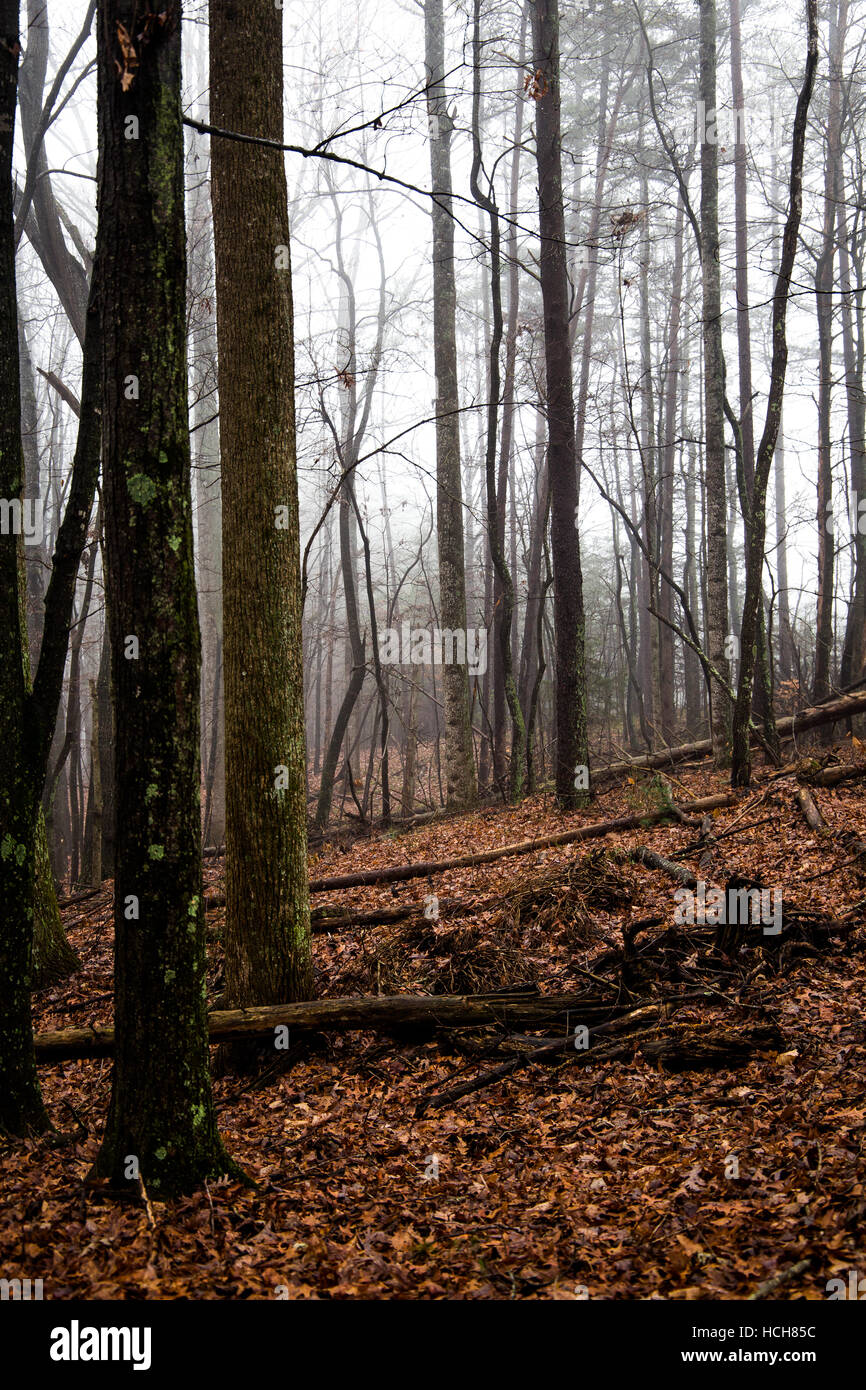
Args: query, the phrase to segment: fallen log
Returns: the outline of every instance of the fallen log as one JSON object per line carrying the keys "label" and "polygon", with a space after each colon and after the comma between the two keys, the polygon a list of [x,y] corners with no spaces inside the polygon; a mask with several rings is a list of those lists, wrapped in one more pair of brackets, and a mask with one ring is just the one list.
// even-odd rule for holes
{"label": "fallen log", "polygon": [[62,909],[88,900],[100,894],[103,890],[103,886],[99,886],[75,893],[70,896],[57,899],[57,906]]}
{"label": "fallen log", "polygon": [[[777,731],[780,739],[788,739],[811,728],[839,721],[866,710],[866,690],[804,709],[794,716],[777,719]],[[594,787],[604,782],[625,775],[634,770],[661,768],[690,759],[710,756],[712,752],[711,740],[706,739],[621,761],[591,771],[591,780]],[[759,741],[753,736],[752,743]]]}
{"label": "fallen log", "polygon": [[[652,825],[671,817],[670,807],[658,811],[588,824],[576,829],[444,860],[385,867],[310,881],[310,892],[314,893],[384,882],[400,881],[432,875],[454,869],[492,862],[501,858],[529,854],[537,851]],[[697,801],[682,803],[678,809],[682,812],[703,812],[735,804],[738,798],[734,793],[720,793]]]}
{"label": "fallen log", "polygon": [[866,762],[859,762],[851,764],[844,764],[811,770],[807,768],[799,768],[798,773],[798,779],[809,785],[829,788],[837,785],[847,780],[852,780],[866,776]]}
{"label": "fallen log", "polygon": [[692,871],[667,859],[646,847],[642,846],[630,853],[629,858],[647,867],[661,871],[681,885],[693,890],[697,887],[697,877]]}
{"label": "fallen log", "polygon": [[[593,1001],[585,995],[530,996],[520,990],[512,994],[419,996],[357,996],[233,1010],[212,1011],[208,1016],[209,1039],[212,1044],[244,1037],[271,1037],[278,1026],[302,1032],[384,1031],[407,1028],[451,1029],[498,1024],[505,1027],[542,1028],[561,1023],[573,1029],[575,1025],[610,1016],[617,1009]],[[38,1062],[51,1062],[68,1059],[105,1057],[114,1053],[114,1027],[93,1026],[89,1028],[70,1028],[37,1034],[34,1040]]]}
{"label": "fallen log", "polygon": [[853,855],[856,869],[861,870],[866,866],[866,844],[853,830],[835,831],[826,820],[809,788],[802,785],[796,792],[797,804],[809,828],[822,840],[836,840],[845,852]]}
{"label": "fallen log", "polygon": [[[365,926],[382,925],[419,920],[430,917],[430,912],[424,901],[414,901],[402,906],[389,908],[376,908],[363,912],[323,907],[313,909],[311,913],[311,934],[322,934]],[[501,899],[472,902],[448,898],[438,898],[437,908],[439,916],[463,916],[473,914],[500,903]]]}
{"label": "fallen log", "polygon": [[829,835],[829,827],[823,815],[808,788],[802,787],[796,791],[796,800],[799,808],[809,828],[815,833],[825,837]]}
{"label": "fallen log", "polygon": [[[423,918],[428,912],[425,902],[421,900],[394,907],[381,907],[362,912],[327,905],[312,909],[310,916],[311,922],[311,934],[323,934],[365,926],[384,925]],[[438,909],[440,915],[447,913],[454,916],[468,915],[500,902],[500,899],[472,903],[450,898],[439,898]],[[205,912],[210,913],[225,906],[226,900],[224,894],[205,899]]]}

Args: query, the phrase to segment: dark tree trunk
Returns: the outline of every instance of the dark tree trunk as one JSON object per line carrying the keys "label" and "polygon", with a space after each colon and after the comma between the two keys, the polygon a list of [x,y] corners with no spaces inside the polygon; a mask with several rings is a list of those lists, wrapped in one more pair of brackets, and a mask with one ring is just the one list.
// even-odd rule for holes
{"label": "dark tree trunk", "polygon": [[101,0],[97,46],[100,113],[99,226],[95,272],[103,297],[103,386],[107,584],[116,698],[115,1053],[111,1103],[96,1170],[119,1187],[139,1173],[150,1192],[163,1196],[191,1189],[231,1168],[218,1134],[208,1071],[205,941],[201,865],[199,707],[200,645],[194,575],[187,388],[183,152],[180,93],[181,6],[171,2],[138,45],[138,66],[129,71],[118,36],[121,26],[132,35],[141,21],[137,0]]}
{"label": "dark tree trunk", "polygon": [[[10,526],[7,534],[0,533],[0,740],[5,764],[0,785],[0,1011],[0,1128],[19,1135],[46,1128],[47,1120],[37,1079],[30,1010],[35,833],[38,792],[31,774],[32,747],[27,717],[27,685],[24,658],[26,639],[25,602],[18,538]],[[0,0],[0,497],[10,502],[21,498],[24,484],[14,242],[12,173],[18,66],[18,0]]]}
{"label": "dark tree trunk", "polygon": [[819,347],[817,514],[818,518],[818,559],[815,664],[812,693],[815,702],[825,699],[830,692],[833,645],[833,619],[835,554],[832,509],[832,430],[831,421],[833,354],[833,269],[835,255],[836,203],[840,148],[842,87],[842,53],[847,16],[847,0],[831,0],[829,26],[829,92],[824,171],[823,238],[815,273],[815,286]]}
{"label": "dark tree trunk", "polygon": [[[866,393],[864,389],[864,357],[866,353],[866,338],[863,267],[864,247],[861,225],[862,211],[855,220],[853,233],[849,231],[847,211],[844,198],[837,189],[836,214],[843,348],[850,457],[850,476],[852,499],[856,499],[857,524],[853,538],[854,564],[851,601],[848,614],[840,671],[840,683],[844,687],[861,675],[866,664],[866,524],[859,509],[866,494]],[[852,267],[856,277],[852,282]]]}
{"label": "dark tree trunk", "polygon": [[[797,246],[802,207],[802,174],[807,120],[818,56],[816,0],[807,0],[808,48],[804,80],[798,99],[793,130],[788,211],[772,307],[772,352],[770,382],[765,423],[757,455],[746,547],[746,587],[743,606],[740,673],[733,719],[731,776],[733,785],[749,785],[751,773],[750,744],[750,719],[752,704],[752,685],[757,662],[763,598],[762,580],[765,551],[767,486],[775,451],[783,398],[788,352],[786,332],[786,317]],[[774,725],[772,731],[774,742],[777,734]]]}
{"label": "dark tree trunk", "polygon": [[99,705],[99,731],[102,796],[103,801],[101,862],[103,875],[108,879],[114,876],[116,826],[114,776],[114,755],[115,731],[114,702],[112,697],[111,646],[107,615],[104,624],[97,684],[97,693]]}
{"label": "dark tree trunk", "polygon": [[[724,362],[722,336],[720,281],[718,147],[706,130],[701,145],[701,200],[700,204],[704,373],[704,415],[707,561],[707,653],[711,664],[726,682],[729,678],[729,663],[726,650],[729,627],[727,584],[725,447],[724,422]],[[716,0],[700,0],[700,94],[706,114],[716,111]],[[727,698],[717,687],[710,692],[712,735],[717,766],[726,765],[730,756],[730,706]]]}
{"label": "dark tree trunk", "polygon": [[562,189],[558,0],[537,0],[533,8],[534,67],[536,74],[536,135],[540,236],[540,273],[544,318],[548,424],[548,461],[552,514],[551,528],[556,648],[556,794],[560,806],[569,809],[586,804],[588,793],[576,784],[578,767],[588,767],[585,673],[585,625],[577,513],[578,495],[569,327],[569,298]]}
{"label": "dark tree trunk", "polygon": [[[482,190],[479,180],[482,164],[480,125],[481,77],[480,0],[474,0],[473,23],[473,102],[472,113],[473,158],[470,180],[473,198],[488,215],[490,225],[491,319],[485,471],[488,535],[492,565],[495,578],[493,624],[498,657],[494,670],[501,682],[511,721],[512,734],[509,800],[518,801],[523,792],[525,751],[525,727],[513,674],[511,632],[514,607],[514,584],[504,553],[505,466],[498,481],[496,467],[500,377],[499,355],[503,336],[503,317],[501,297],[501,263],[499,216],[492,189]],[[500,772],[496,757],[503,754],[504,732],[495,708],[494,733],[494,773],[498,781]]]}
{"label": "dark tree trunk", "polygon": [[[667,575],[673,574],[674,497],[673,491],[676,451],[675,441],[680,385],[680,325],[682,300],[684,211],[681,199],[678,204],[674,236],[674,262],[670,319],[668,327],[662,458],[662,475],[660,481],[660,550],[661,570]],[[674,696],[675,684],[673,630],[662,621],[659,626],[659,663],[662,734],[665,742],[673,743],[675,717]],[[669,621],[673,618],[672,589],[663,578],[659,583],[658,605],[660,614]]]}

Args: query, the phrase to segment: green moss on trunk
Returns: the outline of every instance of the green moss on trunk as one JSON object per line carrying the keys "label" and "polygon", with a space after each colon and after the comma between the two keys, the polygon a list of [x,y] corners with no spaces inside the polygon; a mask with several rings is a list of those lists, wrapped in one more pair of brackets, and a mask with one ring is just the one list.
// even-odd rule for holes
{"label": "green moss on trunk", "polygon": [[[225,958],[226,998],[233,1006],[309,999],[313,984],[309,920],[298,499],[295,448],[293,331],[287,190],[283,157],[275,152],[214,138],[211,143],[218,337],[223,526],[223,588],[226,772],[226,897]],[[282,12],[269,0],[210,0],[211,116],[216,126],[283,139]]]}
{"label": "green moss on trunk", "polygon": [[169,4],[138,46],[139,63],[123,91],[119,25],[132,32],[139,11],[134,0],[105,0],[99,14],[98,67],[102,131],[96,271],[103,291],[103,370],[107,590],[116,703],[115,1054],[111,1105],[97,1170],[120,1185],[141,1175],[151,1193],[171,1196],[233,1169],[218,1135],[209,1077],[199,803],[199,635],[193,565],[185,323],[186,282],[180,89],[180,4]]}

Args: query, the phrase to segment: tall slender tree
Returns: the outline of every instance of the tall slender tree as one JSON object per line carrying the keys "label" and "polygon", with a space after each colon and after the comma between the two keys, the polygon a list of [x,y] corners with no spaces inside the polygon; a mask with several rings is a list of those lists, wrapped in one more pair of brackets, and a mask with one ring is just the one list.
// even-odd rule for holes
{"label": "tall slender tree", "polygon": [[514,583],[504,552],[504,515],[507,469],[502,470],[501,483],[497,483],[496,465],[498,417],[501,382],[500,353],[503,337],[503,318],[501,288],[501,260],[499,215],[491,179],[486,190],[481,183],[483,165],[481,139],[481,41],[480,0],[473,0],[473,81],[472,126],[473,156],[470,177],[470,186],[476,202],[488,215],[490,231],[491,336],[489,349],[487,427],[485,454],[485,479],[488,537],[492,566],[497,580],[494,629],[499,658],[494,667],[495,676],[502,684],[510,715],[512,731],[509,795],[512,801],[519,800],[523,789],[525,752],[525,725],[513,673],[511,634],[514,605]]}
{"label": "tall slender tree", "polygon": [[[451,145],[453,118],[449,111],[445,81],[444,0],[424,0],[426,90],[433,199],[431,206],[433,241],[433,340],[436,383],[437,521],[441,624],[443,629],[466,630],[466,595],[456,336],[456,292],[452,198]],[[477,794],[469,712],[469,684],[467,667],[456,663],[443,667],[447,803],[454,808],[472,806]]]}
{"label": "tall slender tree", "polygon": [[751,501],[746,550],[746,587],[743,606],[740,673],[733,719],[732,758],[731,774],[733,785],[748,785],[751,773],[749,728],[754,674],[758,658],[758,643],[761,637],[762,579],[765,551],[766,521],[766,493],[780,425],[788,353],[786,327],[787,310],[798,240],[802,209],[802,176],[807,122],[818,59],[817,26],[817,0],[806,0],[808,38],[805,72],[797,103],[792,139],[788,209],[772,307],[772,352],[770,382],[765,422],[757,454]]}
{"label": "tall slender tree", "polygon": [[532,10],[534,59],[533,94],[536,100],[536,144],[540,237],[540,273],[544,319],[548,438],[548,471],[551,499],[551,531],[556,649],[556,735],[555,780],[557,801],[565,809],[585,804],[588,793],[581,770],[588,767],[585,677],[585,623],[577,510],[578,495],[573,392],[569,330],[569,289],[566,254],[562,180],[560,91],[559,0],[535,0]]}
{"label": "tall slender tree", "polygon": [[[0,739],[4,752],[4,770],[0,785],[0,1128],[20,1134],[45,1128],[47,1121],[37,1078],[30,1009],[36,807],[29,765],[30,750],[26,717],[27,689],[24,661],[25,627],[25,598],[16,527],[4,525],[0,534]],[[0,0],[0,498],[7,509],[19,505],[24,483],[23,468],[13,212],[13,160],[18,64],[18,0]]]}
{"label": "tall slender tree", "polygon": [[[290,238],[284,158],[278,151],[212,136],[211,147],[216,282],[223,515],[223,598],[226,758],[226,999],[234,1006],[309,998],[312,988],[307,857],[299,531],[295,438]],[[269,0],[210,0],[211,119],[219,129],[283,141],[282,11]]]}
{"label": "tall slender tree", "polygon": [[[58,530],[44,604],[44,618],[37,670],[30,688],[25,614],[24,571],[16,528],[4,526],[0,541],[0,721],[7,767],[0,790],[0,971],[0,1105],[0,1126],[18,1131],[41,1127],[45,1122],[33,1061],[29,1006],[35,909],[40,909],[40,892],[32,899],[42,855],[44,876],[44,838],[40,844],[40,801],[62,687],[78,568],[89,523],[100,460],[99,368],[101,343],[97,297],[91,284],[85,315],[79,428],[63,520]],[[18,6],[10,2],[5,13],[7,25],[0,34],[3,70],[0,177],[0,334],[3,383],[0,434],[0,495],[7,507],[17,507],[24,479],[22,455],[11,167],[18,51]],[[49,956],[37,949],[36,964],[47,965]]]}
{"label": "tall slender tree", "polygon": [[833,519],[832,474],[833,302],[833,270],[836,251],[836,207],[841,156],[842,94],[842,64],[848,8],[846,0],[831,0],[829,7],[829,85],[824,158],[823,233],[814,279],[819,347],[817,519],[818,523],[818,561],[815,664],[812,697],[816,703],[829,696],[834,637],[833,619],[835,555]]}
{"label": "tall slender tree", "polygon": [[[701,180],[700,217],[704,367],[704,459],[707,562],[707,647],[710,664],[726,683],[730,681],[728,592],[727,585],[725,438],[725,366],[722,336],[719,219],[718,146],[713,125],[716,109],[717,67],[716,0],[700,0],[699,92],[705,127],[701,130],[700,161]],[[712,742],[716,766],[726,766],[730,758],[731,717],[729,700],[716,684],[710,690]]]}

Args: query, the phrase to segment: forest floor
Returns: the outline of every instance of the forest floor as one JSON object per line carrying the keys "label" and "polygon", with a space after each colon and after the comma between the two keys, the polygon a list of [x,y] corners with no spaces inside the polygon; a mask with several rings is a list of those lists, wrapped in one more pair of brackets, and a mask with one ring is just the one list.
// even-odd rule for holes
{"label": "forest floor", "polygon": [[[728,983],[716,999],[682,1005],[676,1016],[740,1027],[759,1019],[779,1027],[782,1040],[738,1065],[673,1071],[638,1056],[593,1063],[591,1054],[570,1049],[416,1119],[416,1102],[515,1053],[493,1053],[494,1031],[397,1039],[359,1031],[314,1038],[278,1070],[214,1081],[220,1122],[228,1148],[258,1184],[253,1190],[225,1181],[175,1203],[108,1202],[83,1185],[95,1156],[109,1098],[110,1060],[68,1061],[40,1067],[46,1102],[65,1143],[41,1139],[0,1148],[0,1267],[5,1277],[43,1278],[46,1299],[411,1298],[825,1299],[827,1280],[866,1267],[866,1199],[862,1158],[866,1126],[866,879],[839,843],[809,831],[795,802],[796,782],[764,773],[750,793],[713,816],[716,845],[712,881],[738,873],[781,891],[785,906],[820,915],[832,923],[823,949],[781,959],[752,948],[726,966]],[[645,845],[668,857],[695,842],[695,828],[674,822],[441,874],[433,886],[424,878],[315,897],[361,910],[423,900],[430,892],[486,904],[473,916],[364,928],[313,937],[318,995],[469,992],[534,981],[543,994],[580,989],[597,961],[622,949],[624,925],[654,915],[673,926],[676,884],[660,872],[612,857],[610,850]],[[323,848],[310,866],[313,877],[448,856],[543,835],[642,809],[642,789],[628,784],[602,790],[591,810],[562,816],[548,798]],[[111,884],[101,894],[65,909],[66,927],[83,963],[77,975],[35,997],[36,1030],[110,1022],[112,974]],[[866,795],[860,783],[847,783],[815,795],[832,829],[866,831]],[[703,765],[671,778],[678,801],[729,789]],[[221,990],[221,910],[207,912],[212,995]],[[207,894],[221,893],[222,860],[205,861]],[[698,850],[680,861],[696,872]]]}

